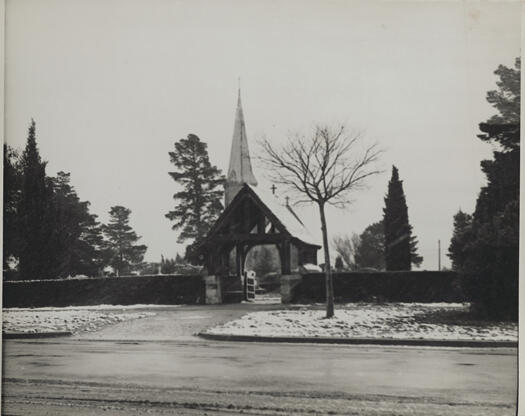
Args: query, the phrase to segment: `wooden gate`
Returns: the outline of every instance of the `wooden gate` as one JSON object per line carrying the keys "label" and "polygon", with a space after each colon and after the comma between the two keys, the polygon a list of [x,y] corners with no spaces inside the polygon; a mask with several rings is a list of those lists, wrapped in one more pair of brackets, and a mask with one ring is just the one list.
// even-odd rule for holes
{"label": "wooden gate", "polygon": [[255,299],[255,272],[251,271],[248,271],[244,273],[244,278],[245,282],[244,286],[245,290],[245,299],[249,301],[251,301]]}

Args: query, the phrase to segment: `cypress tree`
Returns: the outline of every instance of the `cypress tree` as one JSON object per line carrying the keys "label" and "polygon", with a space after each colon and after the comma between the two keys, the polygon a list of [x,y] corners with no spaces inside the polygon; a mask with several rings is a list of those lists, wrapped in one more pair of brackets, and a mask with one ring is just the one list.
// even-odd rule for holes
{"label": "cypress tree", "polygon": [[388,192],[385,198],[385,204],[383,221],[385,240],[385,262],[386,270],[392,271],[399,270],[411,270],[411,264],[419,265],[422,261],[422,257],[417,254],[417,240],[412,234],[412,228],[409,223],[408,214],[408,210],[402,182],[399,178],[398,169],[393,165],[391,178],[388,187]]}
{"label": "cypress tree", "polygon": [[19,225],[20,241],[19,264],[20,275],[22,279],[52,278],[53,270],[54,247],[49,243],[52,232],[51,224],[52,214],[52,188],[46,175],[46,163],[41,159],[36,141],[36,126],[33,119],[29,128],[26,146],[21,158],[22,182],[19,209]]}

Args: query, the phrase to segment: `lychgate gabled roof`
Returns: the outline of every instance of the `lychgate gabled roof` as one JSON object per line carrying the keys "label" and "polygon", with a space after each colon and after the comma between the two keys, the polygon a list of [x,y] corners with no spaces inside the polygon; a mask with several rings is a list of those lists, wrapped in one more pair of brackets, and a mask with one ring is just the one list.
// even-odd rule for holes
{"label": "lychgate gabled roof", "polygon": [[244,200],[249,199],[264,214],[266,222],[265,224],[273,233],[282,234],[293,240],[309,246],[313,246],[317,248],[321,247],[304,225],[291,210],[288,206],[281,204],[279,200],[273,195],[260,189],[255,190],[250,185],[245,184],[219,217],[214,225],[202,243],[202,246],[211,241],[216,237],[220,237],[225,232],[225,228],[229,226],[235,221],[236,215],[242,214]]}
{"label": "lychgate gabled roof", "polygon": [[307,244],[314,245],[321,247],[319,243],[312,235],[308,229],[293,210],[286,204],[281,201],[274,195],[272,193],[261,188],[256,189],[250,188],[262,202],[275,216],[282,224],[286,230],[290,233],[291,236],[296,238]]}

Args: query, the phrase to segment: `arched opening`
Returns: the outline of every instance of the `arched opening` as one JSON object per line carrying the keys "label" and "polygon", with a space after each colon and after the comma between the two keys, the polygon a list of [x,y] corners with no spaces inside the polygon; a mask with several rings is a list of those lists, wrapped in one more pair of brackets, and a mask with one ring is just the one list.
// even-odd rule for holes
{"label": "arched opening", "polygon": [[252,270],[255,274],[256,285],[255,290],[256,296],[275,297],[280,296],[280,284],[282,269],[280,253],[276,244],[262,244],[251,247],[246,253],[244,265],[244,270],[248,271]]}

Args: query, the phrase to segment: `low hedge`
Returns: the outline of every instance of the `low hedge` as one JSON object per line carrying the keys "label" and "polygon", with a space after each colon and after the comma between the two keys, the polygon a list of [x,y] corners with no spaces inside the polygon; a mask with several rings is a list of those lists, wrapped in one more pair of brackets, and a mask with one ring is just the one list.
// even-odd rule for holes
{"label": "low hedge", "polygon": [[[363,301],[370,302],[374,301],[379,302],[461,302],[466,301],[461,289],[460,279],[457,273],[449,271],[401,271],[399,272],[346,272],[333,274],[335,302],[354,302]],[[296,303],[324,302],[326,298],[324,273],[313,273],[303,275],[300,283],[292,289],[291,302]]]}
{"label": "low hedge", "polygon": [[48,280],[21,281],[3,282],[3,307],[40,307],[53,306],[57,307],[72,306],[82,306],[104,304],[122,305],[139,304],[192,304],[205,303],[205,285],[202,277],[193,275],[161,275],[159,276],[141,276]]}

